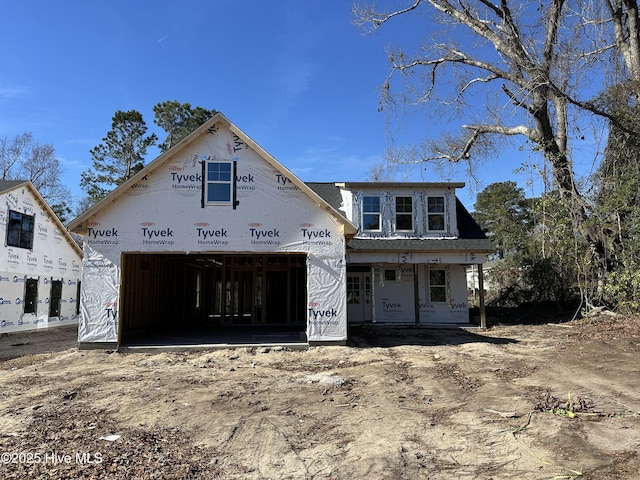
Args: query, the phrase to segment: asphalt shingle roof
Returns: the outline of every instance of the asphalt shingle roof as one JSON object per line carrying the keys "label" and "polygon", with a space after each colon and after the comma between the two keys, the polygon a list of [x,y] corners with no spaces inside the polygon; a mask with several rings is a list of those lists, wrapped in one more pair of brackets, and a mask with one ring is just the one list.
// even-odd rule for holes
{"label": "asphalt shingle roof", "polygon": [[26,182],[28,180],[0,180],[0,193],[11,189]]}
{"label": "asphalt shingle roof", "polygon": [[411,252],[434,252],[457,251],[469,251],[481,253],[490,253],[496,251],[489,239],[464,239],[460,238],[444,239],[436,239],[432,238],[420,239],[377,239],[353,238],[347,244],[347,250],[360,251],[388,251]]}

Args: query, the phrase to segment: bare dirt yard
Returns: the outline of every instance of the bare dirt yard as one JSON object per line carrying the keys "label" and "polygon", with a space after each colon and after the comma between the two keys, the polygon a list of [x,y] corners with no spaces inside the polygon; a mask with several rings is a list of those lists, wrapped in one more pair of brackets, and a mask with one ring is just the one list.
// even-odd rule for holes
{"label": "bare dirt yard", "polygon": [[145,354],[77,350],[72,329],[0,337],[0,477],[6,479],[578,479],[640,479],[640,319],[604,316],[558,324],[496,326],[485,331],[368,327],[352,329],[349,346],[323,346],[301,351],[265,347],[210,351]]}

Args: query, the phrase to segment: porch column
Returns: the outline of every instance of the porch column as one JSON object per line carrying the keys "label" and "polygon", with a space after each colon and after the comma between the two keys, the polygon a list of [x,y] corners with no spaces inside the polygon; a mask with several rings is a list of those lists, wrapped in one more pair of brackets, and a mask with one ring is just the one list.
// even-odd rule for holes
{"label": "porch column", "polygon": [[371,313],[372,323],[376,323],[376,315],[375,300],[376,302],[375,295],[375,268],[373,264],[371,266]]}
{"label": "porch column", "polygon": [[414,306],[415,324],[417,327],[420,323],[420,314],[419,295],[418,272],[418,264],[413,264],[414,288]]}
{"label": "porch column", "polygon": [[480,318],[480,328],[486,329],[487,327],[485,305],[484,296],[484,287],[483,270],[483,266],[480,262],[478,265],[478,274],[479,296]]}

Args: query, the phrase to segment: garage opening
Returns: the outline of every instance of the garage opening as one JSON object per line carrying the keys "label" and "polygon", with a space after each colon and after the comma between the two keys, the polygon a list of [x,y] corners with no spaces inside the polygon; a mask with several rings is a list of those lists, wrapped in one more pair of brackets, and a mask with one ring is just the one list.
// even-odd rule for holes
{"label": "garage opening", "polygon": [[120,312],[120,343],[125,344],[158,335],[188,336],[196,341],[198,334],[203,341],[221,341],[222,336],[239,336],[262,332],[266,335],[284,331],[296,332],[299,341],[299,332],[306,330],[306,254],[270,254],[266,255],[244,254],[189,255],[179,254],[123,254]]}

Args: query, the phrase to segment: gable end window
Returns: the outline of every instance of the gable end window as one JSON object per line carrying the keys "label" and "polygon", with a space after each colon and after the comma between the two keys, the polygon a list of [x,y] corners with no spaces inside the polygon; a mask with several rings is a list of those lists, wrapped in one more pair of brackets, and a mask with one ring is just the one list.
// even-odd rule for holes
{"label": "gable end window", "polygon": [[33,246],[34,229],[35,221],[34,216],[10,210],[9,211],[9,220],[7,230],[7,235],[6,242],[7,246],[22,248],[31,250]]}
{"label": "gable end window", "polygon": [[366,231],[381,231],[381,213],[380,196],[363,196],[362,217],[362,228]]}
{"label": "gable end window", "polygon": [[445,198],[442,196],[435,196],[431,197],[428,197],[427,201],[428,231],[445,231]]}
{"label": "gable end window", "polygon": [[232,162],[226,161],[207,161],[205,167],[205,201],[207,205],[231,205],[233,201],[233,166]]}
{"label": "gable end window", "polygon": [[395,199],[395,227],[396,231],[413,231],[413,201],[412,197],[406,196],[397,196]]}

